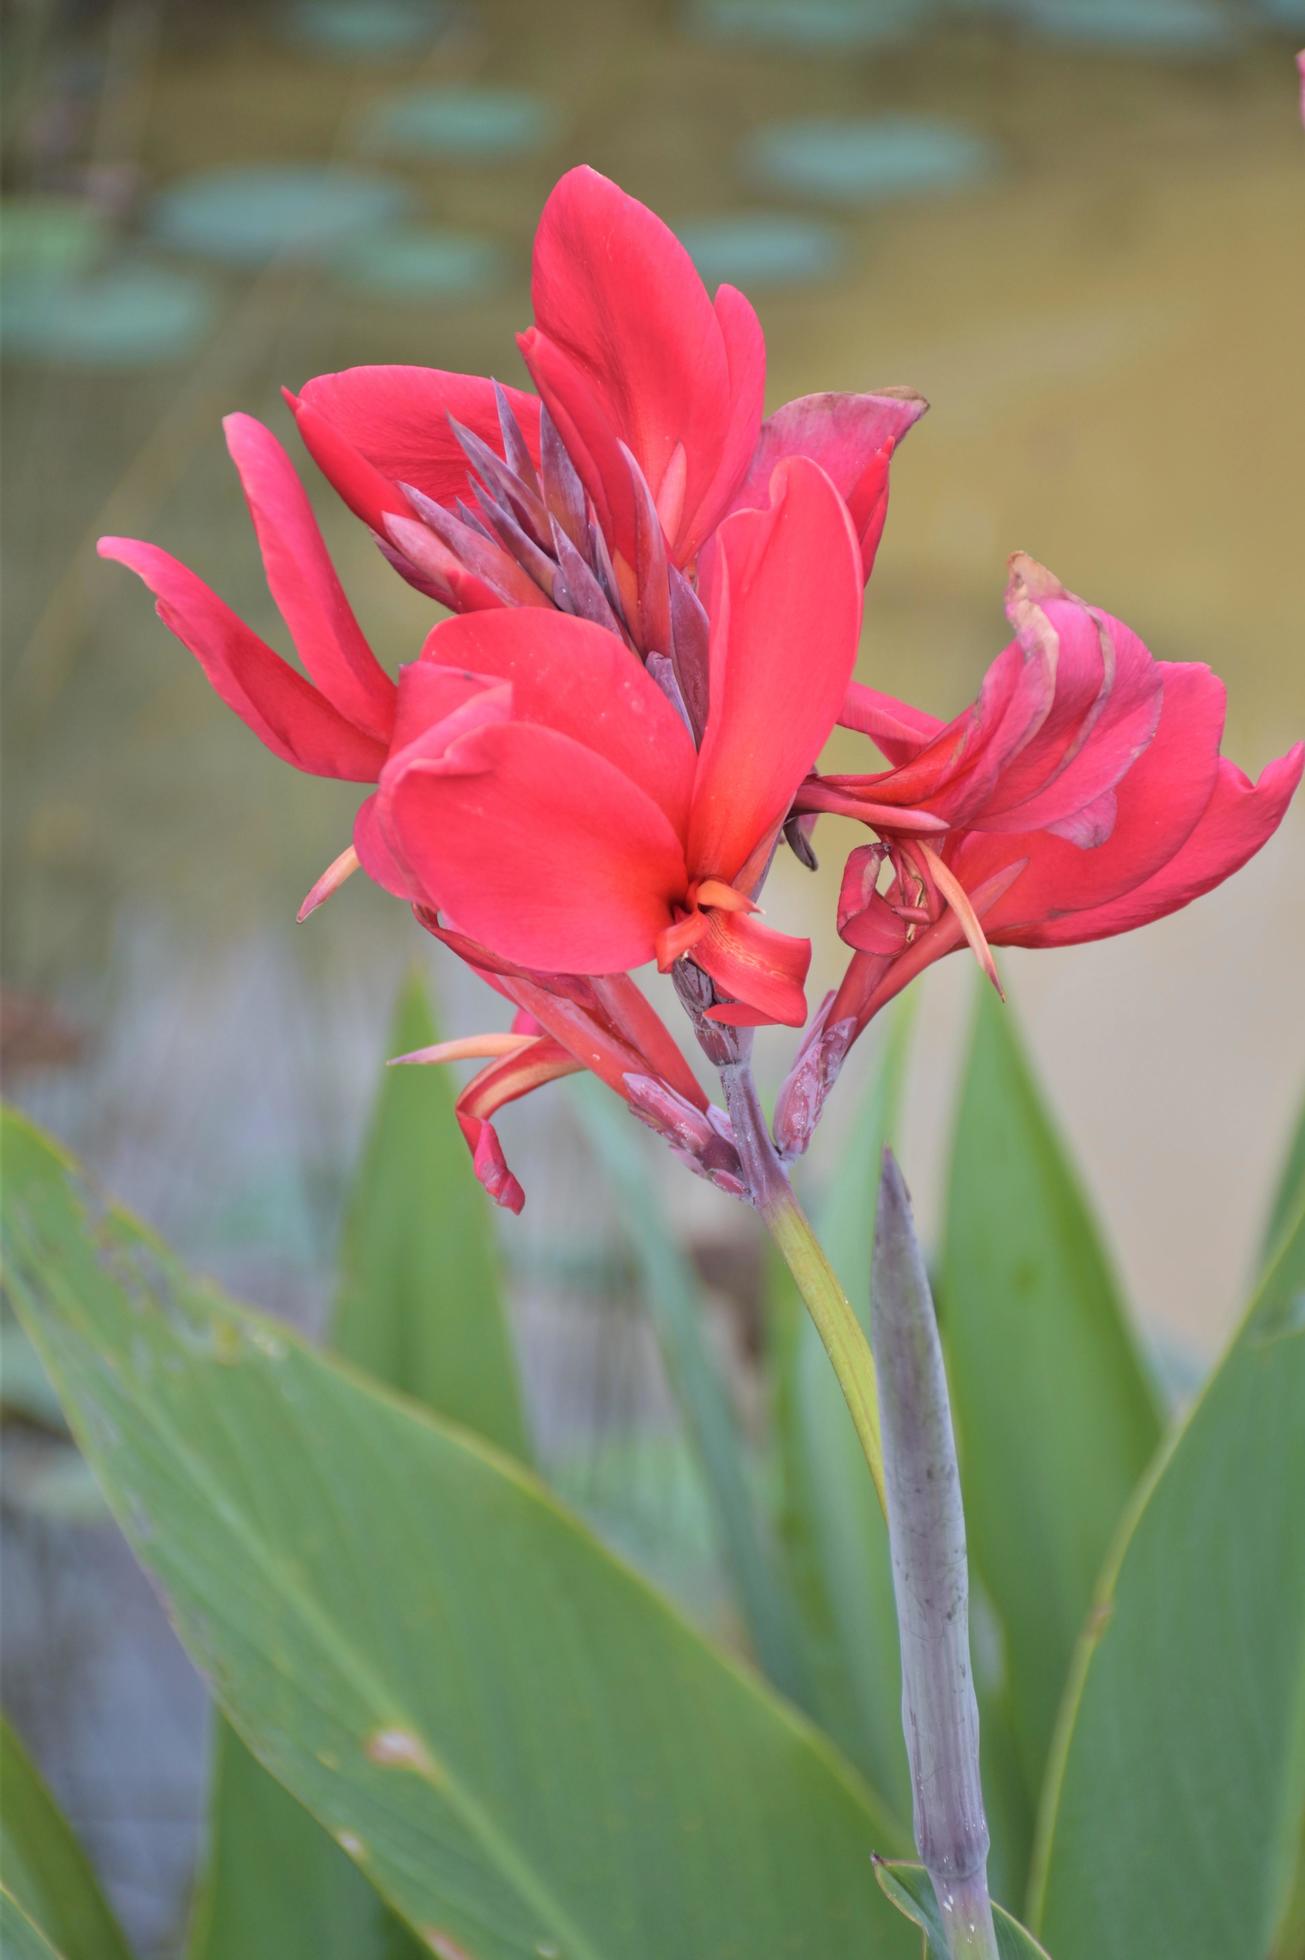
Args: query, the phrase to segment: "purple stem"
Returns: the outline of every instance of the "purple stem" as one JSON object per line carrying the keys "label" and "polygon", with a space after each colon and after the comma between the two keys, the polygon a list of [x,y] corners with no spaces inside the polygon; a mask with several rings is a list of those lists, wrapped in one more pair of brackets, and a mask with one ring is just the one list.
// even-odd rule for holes
{"label": "purple stem", "polygon": [[980,1780],[978,1710],[971,1669],[965,1524],[947,1386],[930,1288],[904,1182],[892,1152],[885,1150],[879,1193],[872,1274],[871,1335],[878,1376],[887,1516],[901,1649],[903,1722],[912,1781],[916,1843],[934,1888],[952,1956],[996,1960],[997,1948],[986,1876],[989,1841]]}

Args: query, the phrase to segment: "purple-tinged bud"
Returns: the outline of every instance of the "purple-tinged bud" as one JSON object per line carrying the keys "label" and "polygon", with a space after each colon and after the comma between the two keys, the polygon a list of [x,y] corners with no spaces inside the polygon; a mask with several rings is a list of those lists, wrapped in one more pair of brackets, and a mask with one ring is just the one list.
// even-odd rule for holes
{"label": "purple-tinged bud", "polygon": [[544,504],[551,517],[557,521],[579,550],[584,550],[587,530],[587,500],[583,485],[553,421],[546,408],[541,407],[540,416],[541,458],[539,476]]}
{"label": "purple-tinged bud", "polygon": [[784,1161],[792,1161],[806,1152],[822,1112],[824,1103],[838,1076],[856,1033],[855,1019],[847,1018],[831,1023],[828,1018],[836,996],[827,994],[803,1039],[792,1066],[777,1096],[773,1126],[776,1147]]}
{"label": "purple-tinged bud", "polygon": [[673,646],[666,544],[662,522],[645,476],[635,457],[623,442],[619,447],[630,476],[634,499],[637,612],[637,636],[641,650],[646,654],[656,652],[669,655]]}
{"label": "purple-tinged bud", "polygon": [[565,611],[627,638],[624,626],[612,608],[603,587],[562,526],[554,519],[552,523],[552,541],[559,569],[554,591],[556,603]]}
{"label": "purple-tinged bud", "polygon": [[909,1197],[892,1152],[885,1149],[877,1204],[871,1294],[871,1339],[877,1371],[887,1517],[901,1653],[903,1723],[911,1775],[916,1843],[935,1890],[951,1955],[998,1960],[986,1878],[989,1837],[980,1782],[978,1709],[971,1664],[966,1533],[946,1378],[924,1258],[913,1226]]}
{"label": "purple-tinged bud", "polygon": [[549,520],[536,486],[537,479],[532,465],[528,477],[523,480],[478,436],[450,415],[449,425],[474,472],[496,501],[504,505],[531,537],[537,547],[543,548],[549,541]]}
{"label": "purple-tinged bud", "polygon": [[519,423],[501,383],[493,382],[505,462],[522,483],[539,482],[534,462]]}
{"label": "purple-tinged bud", "polygon": [[744,1196],[742,1171],[727,1114],[711,1106],[705,1113],[658,1078],[629,1072],[624,1078],[631,1112],[666,1141],[677,1158],[695,1172],[732,1196]]}
{"label": "purple-tinged bud", "polygon": [[677,680],[690,718],[691,730],[699,744],[706,724],[709,693],[709,623],[707,613],[691,583],[676,567],[670,566],[669,574],[672,651]]}

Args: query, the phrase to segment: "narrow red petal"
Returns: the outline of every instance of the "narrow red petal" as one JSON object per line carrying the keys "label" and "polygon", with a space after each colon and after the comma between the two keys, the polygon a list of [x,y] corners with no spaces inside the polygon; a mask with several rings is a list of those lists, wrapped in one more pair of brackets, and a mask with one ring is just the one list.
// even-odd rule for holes
{"label": "narrow red petal", "polygon": [[196,657],[216,692],[277,757],[308,773],[360,782],[375,781],[385,760],[385,745],[344,718],[305,678],[295,671],[243,623],[207,585],[171,555],[147,542],[107,536],[98,542],[98,554],[132,569],[155,595],[159,617]]}

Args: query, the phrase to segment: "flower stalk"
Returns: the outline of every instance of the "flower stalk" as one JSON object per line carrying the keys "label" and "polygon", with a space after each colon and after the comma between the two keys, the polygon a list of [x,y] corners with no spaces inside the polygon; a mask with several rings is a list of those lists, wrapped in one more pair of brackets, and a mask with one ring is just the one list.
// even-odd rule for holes
{"label": "flower stalk", "polygon": [[915,1839],[935,1892],[952,1960],[997,1960],[998,1951],[986,1876],[989,1840],[980,1779],[978,1707],[971,1670],[966,1536],[950,1406],[932,1298],[904,1181],[891,1151],[885,1150],[877,1209],[872,1277],[871,1333],[879,1371],[888,1524],[902,1663],[904,1729],[912,1781]]}
{"label": "flower stalk", "polygon": [[721,1078],[748,1193],[790,1271],[819,1334],[842,1391],[881,1504],[887,1510],[883,1450],[874,1358],[867,1337],[830,1263],[800,1205],[771,1138],[760,1105],[744,1042],[739,1043],[743,1058],[721,1064]]}

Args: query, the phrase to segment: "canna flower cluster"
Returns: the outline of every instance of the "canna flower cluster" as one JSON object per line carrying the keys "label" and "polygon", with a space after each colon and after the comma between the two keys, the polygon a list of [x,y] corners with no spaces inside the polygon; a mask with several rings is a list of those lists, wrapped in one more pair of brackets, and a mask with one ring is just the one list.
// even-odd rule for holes
{"label": "canna flower cluster", "polygon": [[[219,694],[272,752],[301,771],[370,785],[347,846],[307,895],[304,917],[360,868],[503,998],[508,1028],[408,1059],[484,1061],[457,1104],[481,1183],[514,1211],[524,1202],[493,1127],[500,1108],[560,1075],[591,1069],[702,1176],[754,1197],[747,1152],[632,973],[649,966],[669,974],[702,1050],[722,1070],[739,1062],[757,1025],[806,1028],[774,1113],[773,1144],[784,1159],[802,1153],[850,1047],[878,1011],[932,961],[967,943],[995,980],[994,945],[1061,945],[1129,930],[1181,907],[1234,872],[1276,829],[1305,766],[1301,744],[1252,781],[1219,755],[1225,692],[1206,667],[1155,660],[1126,624],[1075,597],[1029,558],[1012,559],[1006,606],[1014,637],[993,663],[973,704],[949,723],[853,681],[865,588],[885,524],[891,456],[926,406],[911,390],[803,397],[763,419],[765,344],[753,307],[729,285],[710,297],[684,248],[655,215],[589,168],[567,173],[544,206],[533,256],[533,324],[517,341],[535,392],[418,367],[361,367],[311,380],[287,400],[308,453],[402,577],[448,611],[395,680],[376,658],[341,588],[293,464],[270,430],[243,414],[225,422],[273,597],[304,671],[270,649],[198,577],[152,543],[106,537],[99,550],[138,573]],[[812,947],[760,917],[759,896],[776,849],[785,843],[812,864],[811,832],[825,813],[855,819],[867,832],[846,861],[835,924],[850,953],[845,976],[808,1022],[805,984]],[[821,774],[820,754],[839,723],[867,741],[865,773]]]}

